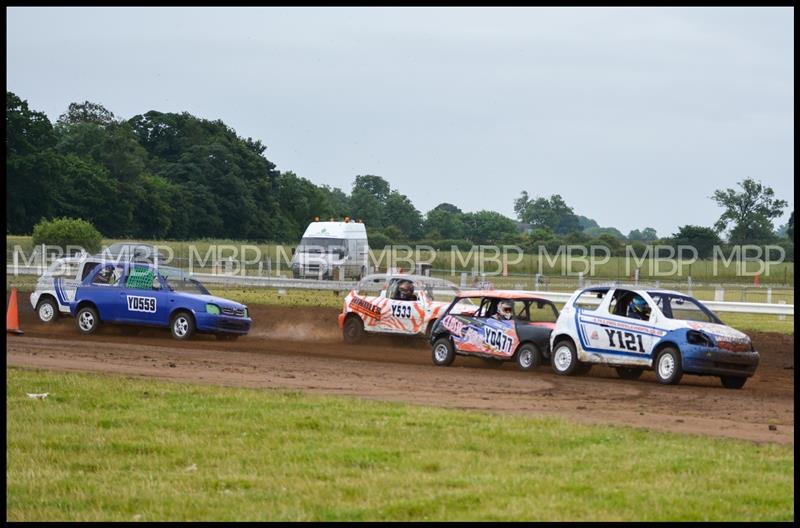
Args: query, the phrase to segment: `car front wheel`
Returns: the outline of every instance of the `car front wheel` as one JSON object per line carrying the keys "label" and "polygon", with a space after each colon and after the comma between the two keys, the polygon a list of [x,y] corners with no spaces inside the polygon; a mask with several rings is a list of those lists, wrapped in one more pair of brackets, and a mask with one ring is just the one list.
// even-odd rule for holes
{"label": "car front wheel", "polygon": [[349,316],[344,324],[343,331],[343,338],[346,343],[351,344],[356,344],[362,341],[364,334],[363,321],[357,316]]}
{"label": "car front wheel", "polygon": [[449,338],[444,337],[439,339],[433,344],[432,355],[433,363],[438,366],[449,366],[454,360],[455,355],[452,343]]}
{"label": "car front wheel", "polygon": [[186,340],[192,337],[195,332],[195,323],[193,317],[186,312],[179,312],[173,316],[171,323],[171,332],[174,338],[180,340]]}
{"label": "car front wheel", "polygon": [[655,373],[658,382],[662,384],[678,384],[683,374],[681,356],[679,351],[673,347],[666,347],[660,351],[656,359],[655,366]]}

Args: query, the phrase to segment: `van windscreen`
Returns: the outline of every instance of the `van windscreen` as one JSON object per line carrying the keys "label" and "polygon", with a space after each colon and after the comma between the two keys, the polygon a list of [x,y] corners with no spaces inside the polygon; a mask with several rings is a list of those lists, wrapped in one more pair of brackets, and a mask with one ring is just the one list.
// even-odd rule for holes
{"label": "van windscreen", "polygon": [[297,249],[298,252],[315,253],[327,252],[334,249],[340,249],[345,250],[345,240],[341,239],[312,237],[302,239]]}

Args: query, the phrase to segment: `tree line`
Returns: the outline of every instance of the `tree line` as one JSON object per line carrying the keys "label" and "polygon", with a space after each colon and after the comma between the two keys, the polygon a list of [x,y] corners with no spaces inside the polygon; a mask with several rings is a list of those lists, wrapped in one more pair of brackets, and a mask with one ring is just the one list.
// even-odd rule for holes
{"label": "tree line", "polygon": [[479,244],[515,244],[535,251],[540,244],[552,248],[564,244],[604,244],[617,253],[623,243],[691,243],[704,247],[725,242],[760,244],[780,242],[793,250],[793,212],[788,224],[775,231],[772,220],[782,215],[787,202],[776,199],[771,189],[749,179],[740,183],[741,190],[718,190],[711,199],[725,211],[714,226],[681,226],[675,234],[660,239],[652,227],[631,230],[627,235],[574,212],[561,196],[531,197],[525,190],[514,202],[515,220],[493,211],[464,212],[451,203],[442,203],[423,215],[407,197],[378,175],[356,175],[349,194],[342,189],[316,184],[289,171],[282,172],[265,156],[266,146],[258,140],[240,137],[221,120],[205,120],[189,114],[151,111],[123,120],[101,105],[92,102],[74,103],[54,123],[12,92],[7,92],[6,132],[7,156],[7,234],[28,234],[41,219],[65,216],[85,219],[109,238],[176,239],[222,238],[268,242],[296,243],[313,217],[342,219],[347,216],[365,222],[373,248],[394,243],[421,242],[437,247]]}

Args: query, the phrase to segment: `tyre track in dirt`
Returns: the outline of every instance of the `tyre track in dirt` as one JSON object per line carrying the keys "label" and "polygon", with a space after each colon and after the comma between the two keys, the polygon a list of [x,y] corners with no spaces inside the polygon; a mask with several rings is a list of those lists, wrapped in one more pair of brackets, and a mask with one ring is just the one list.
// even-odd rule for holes
{"label": "tyre track in dirt", "polygon": [[453,366],[446,368],[432,366],[429,347],[421,340],[401,338],[370,338],[363,346],[344,346],[336,322],[336,309],[251,305],[254,326],[251,334],[234,342],[222,342],[206,335],[184,343],[173,340],[166,330],[145,329],[137,336],[122,335],[120,327],[105,327],[94,336],[81,336],[69,317],[47,326],[37,321],[29,305],[22,301],[20,316],[25,336],[9,336],[7,343],[7,366],[67,371],[94,372],[186,382],[302,391],[363,397],[370,399],[537,416],[557,416],[583,423],[628,425],[656,430],[728,437],[761,442],[794,443],[794,336],[775,334],[754,334],[754,341],[761,355],[761,365],[742,390],[723,389],[717,378],[685,376],[678,386],[661,386],[650,371],[636,381],[620,380],[611,368],[594,367],[588,376],[566,378],[555,375],[547,364],[531,372],[518,372],[511,363],[495,368],[476,358],[457,357]]}

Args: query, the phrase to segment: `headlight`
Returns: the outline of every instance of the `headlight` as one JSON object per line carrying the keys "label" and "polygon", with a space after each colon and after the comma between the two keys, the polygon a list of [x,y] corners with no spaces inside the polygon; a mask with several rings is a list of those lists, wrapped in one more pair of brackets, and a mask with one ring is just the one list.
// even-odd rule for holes
{"label": "headlight", "polygon": [[213,304],[207,304],[206,307],[206,312],[212,314],[220,314],[220,308],[217,306]]}
{"label": "headlight", "polygon": [[691,330],[687,331],[687,340],[690,344],[703,346],[708,347],[715,347],[714,343],[710,336],[702,332]]}

